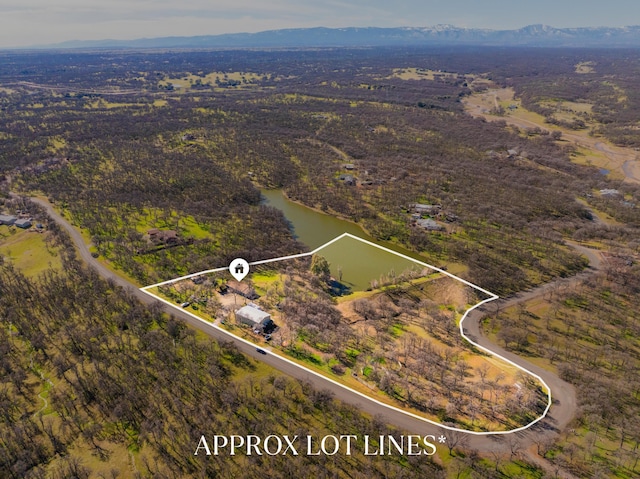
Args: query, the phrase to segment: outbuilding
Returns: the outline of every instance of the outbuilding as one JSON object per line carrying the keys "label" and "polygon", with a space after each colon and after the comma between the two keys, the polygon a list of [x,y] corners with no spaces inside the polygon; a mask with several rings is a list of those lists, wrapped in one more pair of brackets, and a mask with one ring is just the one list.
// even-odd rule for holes
{"label": "outbuilding", "polygon": [[253,287],[246,283],[242,283],[235,280],[230,280],[227,284],[227,290],[233,293],[238,294],[250,300],[254,300],[260,297],[259,296]]}
{"label": "outbuilding", "polygon": [[6,215],[2,214],[4,215],[0,215],[0,224],[1,224],[9,226],[13,225],[16,221],[18,219],[14,216],[10,215]]}
{"label": "outbuilding", "polygon": [[356,178],[354,176],[346,174],[341,174],[338,179],[344,183],[345,185],[352,186],[356,186],[357,182]]}
{"label": "outbuilding", "polygon": [[243,307],[235,312],[236,320],[241,323],[250,326],[255,331],[263,333],[267,330],[273,330],[273,322],[271,319],[270,314],[257,308],[258,307],[248,305]]}
{"label": "outbuilding", "polygon": [[416,221],[416,224],[420,227],[425,229],[429,231],[440,231],[444,228],[437,223],[437,222],[432,219],[421,219]]}
{"label": "outbuilding", "polygon": [[14,225],[19,228],[26,229],[27,229],[31,228],[32,224],[30,220],[26,219],[19,219],[15,221]]}
{"label": "outbuilding", "polygon": [[609,197],[616,196],[620,195],[620,194],[619,190],[615,189],[601,189],[600,191],[600,195],[604,197]]}
{"label": "outbuilding", "polygon": [[418,203],[411,205],[411,209],[416,213],[420,215],[433,215],[439,213],[443,206],[439,204],[420,204]]}

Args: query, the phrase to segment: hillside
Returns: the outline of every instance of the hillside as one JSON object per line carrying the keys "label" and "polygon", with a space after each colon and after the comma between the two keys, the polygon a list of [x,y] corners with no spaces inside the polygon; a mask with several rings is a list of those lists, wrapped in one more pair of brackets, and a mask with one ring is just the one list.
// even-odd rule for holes
{"label": "hillside", "polygon": [[545,25],[531,25],[515,30],[499,30],[464,28],[448,25],[438,25],[433,27],[369,28],[307,28],[274,30],[255,33],[244,33],[183,37],[164,37],[129,40],[72,41],[42,46],[48,48],[229,48],[248,47],[277,48],[322,47],[408,46],[447,45],[566,47],[627,47],[640,46],[640,25],[618,28],[603,27],[581,28],[556,28]]}

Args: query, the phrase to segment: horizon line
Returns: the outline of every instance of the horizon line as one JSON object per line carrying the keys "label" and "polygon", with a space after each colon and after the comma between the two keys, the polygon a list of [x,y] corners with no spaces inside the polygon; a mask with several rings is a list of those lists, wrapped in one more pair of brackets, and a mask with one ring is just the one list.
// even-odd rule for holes
{"label": "horizon line", "polygon": [[[502,28],[473,27],[459,26],[448,23],[438,23],[438,24],[418,26],[364,26],[326,27],[321,25],[310,27],[291,27],[254,31],[256,32],[243,31],[220,33],[208,33],[189,35],[180,35],[148,36],[129,38],[72,39],[40,44],[19,45],[0,47],[0,51],[19,50],[39,50],[105,48],[254,48],[261,48],[258,45],[252,46],[247,45],[207,46],[199,47],[195,45],[187,46],[127,46],[126,43],[133,43],[149,41],[168,40],[172,39],[179,40],[203,38],[220,38],[234,36],[252,36],[277,32],[287,32],[321,30],[339,31],[356,30],[437,30],[439,26],[464,31],[491,32],[517,32],[532,27],[540,27],[564,31],[610,29],[615,30],[623,30],[633,28],[640,28],[640,23],[620,26],[601,25],[593,26],[559,27],[542,23],[528,24],[520,27]],[[312,48],[313,44],[300,47]],[[456,42],[442,42],[450,45]],[[477,46],[492,46],[480,44]],[[270,48],[268,45],[262,48]]]}

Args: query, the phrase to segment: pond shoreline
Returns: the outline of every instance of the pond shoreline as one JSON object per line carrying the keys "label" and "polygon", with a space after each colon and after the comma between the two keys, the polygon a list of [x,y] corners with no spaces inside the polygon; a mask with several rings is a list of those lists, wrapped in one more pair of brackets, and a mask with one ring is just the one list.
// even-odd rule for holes
{"label": "pond shoreline", "polygon": [[[427,258],[414,251],[409,250],[395,243],[380,241],[371,236],[361,225],[353,221],[332,215],[290,199],[279,189],[260,189],[264,199],[262,204],[279,209],[291,225],[295,238],[311,250],[313,250],[346,233],[353,235],[375,244],[422,262],[426,262]],[[344,238],[340,243],[328,246],[322,253],[332,266],[332,275],[339,278],[343,272],[346,282],[356,290],[366,290],[372,281],[379,281],[382,276],[396,275],[417,265],[408,260],[349,238]]]}

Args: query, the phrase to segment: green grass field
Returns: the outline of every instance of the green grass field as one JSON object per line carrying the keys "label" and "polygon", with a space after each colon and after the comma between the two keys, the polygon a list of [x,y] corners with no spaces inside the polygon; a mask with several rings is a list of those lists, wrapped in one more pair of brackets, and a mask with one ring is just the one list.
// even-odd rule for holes
{"label": "green grass field", "polygon": [[47,246],[45,238],[48,233],[41,234],[34,232],[22,230],[13,230],[13,233],[7,226],[0,226],[0,255],[5,261],[9,260],[24,274],[29,277],[35,277],[49,268],[62,269],[62,264],[60,258],[56,250]]}

